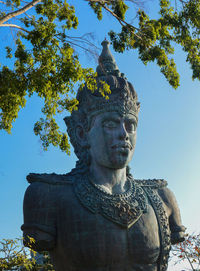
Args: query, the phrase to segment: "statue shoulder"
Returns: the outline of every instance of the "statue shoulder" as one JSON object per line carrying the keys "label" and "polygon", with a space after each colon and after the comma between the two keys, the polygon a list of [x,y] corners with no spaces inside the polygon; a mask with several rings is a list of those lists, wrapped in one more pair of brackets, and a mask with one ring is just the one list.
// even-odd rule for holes
{"label": "statue shoulder", "polygon": [[81,177],[76,174],[74,174],[70,172],[71,173],[65,174],[54,174],[56,173],[49,174],[45,174],[47,173],[41,174],[31,173],[26,177],[28,182],[30,184],[26,190],[25,196],[24,199],[24,204],[28,206],[31,205],[37,205],[38,208],[40,208],[39,204],[43,205],[51,203],[55,200],[56,201],[62,193],[67,193],[71,194],[73,190],[73,185],[76,179]]}
{"label": "statue shoulder", "polygon": [[34,249],[38,251],[45,250],[49,250],[54,248],[56,240],[56,220],[57,214],[60,204],[59,200],[63,192],[68,197],[73,191],[72,187],[74,177],[72,177],[70,173],[61,175],[53,173],[51,174],[40,174],[32,173],[27,176],[27,179],[30,184],[27,188],[25,193],[23,205],[24,217],[24,223],[21,228],[24,233],[24,242],[26,246],[29,246],[29,241],[28,237],[30,236],[35,239]]}
{"label": "statue shoulder", "polygon": [[166,188],[160,189],[159,188],[158,193],[161,198],[166,206],[169,212],[169,224],[171,232],[171,240],[172,244],[175,244],[184,241],[185,237],[185,231],[186,229],[182,224],[181,218],[180,211],[176,198],[174,194],[169,188],[165,187]]}
{"label": "statue shoulder", "polygon": [[155,191],[156,189],[156,193],[157,193],[164,204],[166,212],[168,217],[169,225],[171,233],[171,243],[174,244],[184,241],[185,233],[185,229],[186,229],[182,224],[179,207],[174,194],[167,186],[167,182],[165,180],[161,179],[150,179],[146,180],[135,180],[136,183],[141,186],[145,189],[146,188],[151,191],[151,189]]}
{"label": "statue shoulder", "polygon": [[53,207],[53,202],[57,200],[58,196],[63,189],[63,185],[66,186],[66,191],[70,192],[73,189],[69,189],[72,187],[73,182],[73,178],[70,178],[70,175],[66,174],[62,175],[53,173],[51,174],[40,174],[32,173],[27,176],[27,180],[30,184],[27,188],[25,193],[24,200],[24,206],[31,209],[32,208],[40,209],[44,207],[45,206],[52,205]]}
{"label": "statue shoulder", "polygon": [[40,174],[32,173],[27,176],[27,181],[31,184],[27,187],[24,198],[24,207],[28,209],[36,209],[40,210],[48,208],[53,208],[52,206],[56,207],[54,206],[58,205],[56,203],[62,193],[64,193],[69,196],[73,193],[73,184],[76,179],[76,177],[71,175],[70,173],[66,174],[54,174],[56,173],[48,174]]}
{"label": "statue shoulder", "polygon": [[54,173],[48,174],[45,173],[41,174],[34,173],[30,173],[30,174],[26,176],[27,180],[30,184],[35,183],[44,183],[52,185],[58,185],[58,184],[62,185],[73,184],[74,179],[73,175],[69,173],[65,174],[58,174]]}
{"label": "statue shoulder", "polygon": [[166,183],[168,182],[163,179],[145,179],[139,180],[141,179],[137,179],[135,180],[134,180],[137,184],[144,187],[148,187],[154,189],[161,189],[165,187],[167,187],[168,184]]}

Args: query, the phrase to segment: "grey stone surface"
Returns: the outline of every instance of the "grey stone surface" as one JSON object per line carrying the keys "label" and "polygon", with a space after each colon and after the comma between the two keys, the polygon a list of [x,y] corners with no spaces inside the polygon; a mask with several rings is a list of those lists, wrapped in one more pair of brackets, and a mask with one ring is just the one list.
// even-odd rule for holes
{"label": "grey stone surface", "polygon": [[[181,223],[180,212],[174,195],[167,187],[167,182],[163,180],[134,180],[129,171],[128,165],[134,153],[138,115],[140,105],[137,99],[137,95],[133,87],[120,72],[110,51],[108,42],[104,40],[102,53],[99,58],[99,64],[97,68],[98,78],[98,87],[94,93],[86,88],[78,91],[79,109],[73,112],[70,117],[65,118],[69,136],[78,160],[75,168],[69,173],[64,175],[50,174],[31,174],[26,177],[29,183],[24,199],[24,223],[22,227],[26,245],[29,245],[29,235],[35,239],[34,248],[38,251],[49,251],[53,263],[57,271],[163,271],[167,270],[168,257],[171,244],[183,241],[185,228]],[[110,85],[111,93],[108,101],[98,93],[103,79]]]}

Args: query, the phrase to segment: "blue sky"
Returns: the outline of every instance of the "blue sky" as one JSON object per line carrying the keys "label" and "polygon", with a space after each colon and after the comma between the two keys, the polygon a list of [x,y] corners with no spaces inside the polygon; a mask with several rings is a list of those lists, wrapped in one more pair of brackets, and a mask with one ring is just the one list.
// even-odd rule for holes
{"label": "blue sky", "polygon": [[[139,59],[136,51],[129,51],[123,54],[119,54],[112,51],[121,72],[123,72],[136,89],[141,105],[137,135],[137,143],[134,158],[130,165],[135,178],[139,179],[160,178],[167,179],[169,187],[175,194],[181,210],[183,223],[190,233],[200,231],[200,217],[199,213],[200,199],[199,195],[200,185],[200,83],[191,79],[192,74],[189,66],[186,62],[186,55],[176,46],[175,59],[181,78],[181,86],[176,90],[172,89],[160,72],[155,63],[144,66]],[[11,136],[4,131],[0,131],[0,186],[0,204],[1,208],[0,225],[0,238],[14,238],[21,235],[20,227],[23,222],[22,211],[23,196],[27,185],[26,176],[29,172],[64,173],[69,171],[75,164],[76,159],[72,148],[70,157],[55,148],[51,147],[47,153],[42,150],[40,141],[33,133],[33,124],[40,118],[42,102],[38,97],[34,96],[27,101],[26,107],[20,111],[19,116],[14,125]],[[82,0],[76,13],[79,18],[80,26],[77,31],[76,36],[88,32],[93,32],[99,47],[101,42],[105,37],[107,32],[110,28],[119,29],[118,24],[106,14],[103,22],[99,22]],[[4,28],[0,30],[1,41],[0,46],[1,51],[0,58],[0,63],[6,64],[3,48],[8,43],[14,46],[13,36],[14,32]],[[86,56],[80,50],[79,55],[81,63],[86,67],[96,68],[97,63]],[[66,128],[63,119],[64,115],[57,118],[63,132]],[[151,11],[151,6],[156,5],[154,1],[147,3],[146,10]],[[134,8],[129,13],[129,18],[134,17]]]}

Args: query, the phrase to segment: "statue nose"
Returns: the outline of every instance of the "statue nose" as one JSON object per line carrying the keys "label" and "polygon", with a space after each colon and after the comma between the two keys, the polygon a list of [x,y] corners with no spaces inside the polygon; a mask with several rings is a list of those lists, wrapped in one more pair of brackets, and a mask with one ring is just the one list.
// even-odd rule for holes
{"label": "statue nose", "polygon": [[128,134],[124,123],[121,123],[119,131],[119,135],[120,139],[126,139],[127,141],[128,137]]}

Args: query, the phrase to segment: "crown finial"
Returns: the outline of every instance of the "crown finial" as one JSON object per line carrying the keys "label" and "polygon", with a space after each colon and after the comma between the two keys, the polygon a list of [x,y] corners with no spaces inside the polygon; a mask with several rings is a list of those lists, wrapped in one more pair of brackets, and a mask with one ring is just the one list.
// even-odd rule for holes
{"label": "crown finial", "polygon": [[121,76],[119,69],[114,58],[111,53],[110,49],[109,48],[110,43],[105,37],[105,39],[101,44],[103,48],[100,56],[99,57],[99,61],[98,59],[99,64],[96,70],[99,77],[102,76],[110,75]]}

